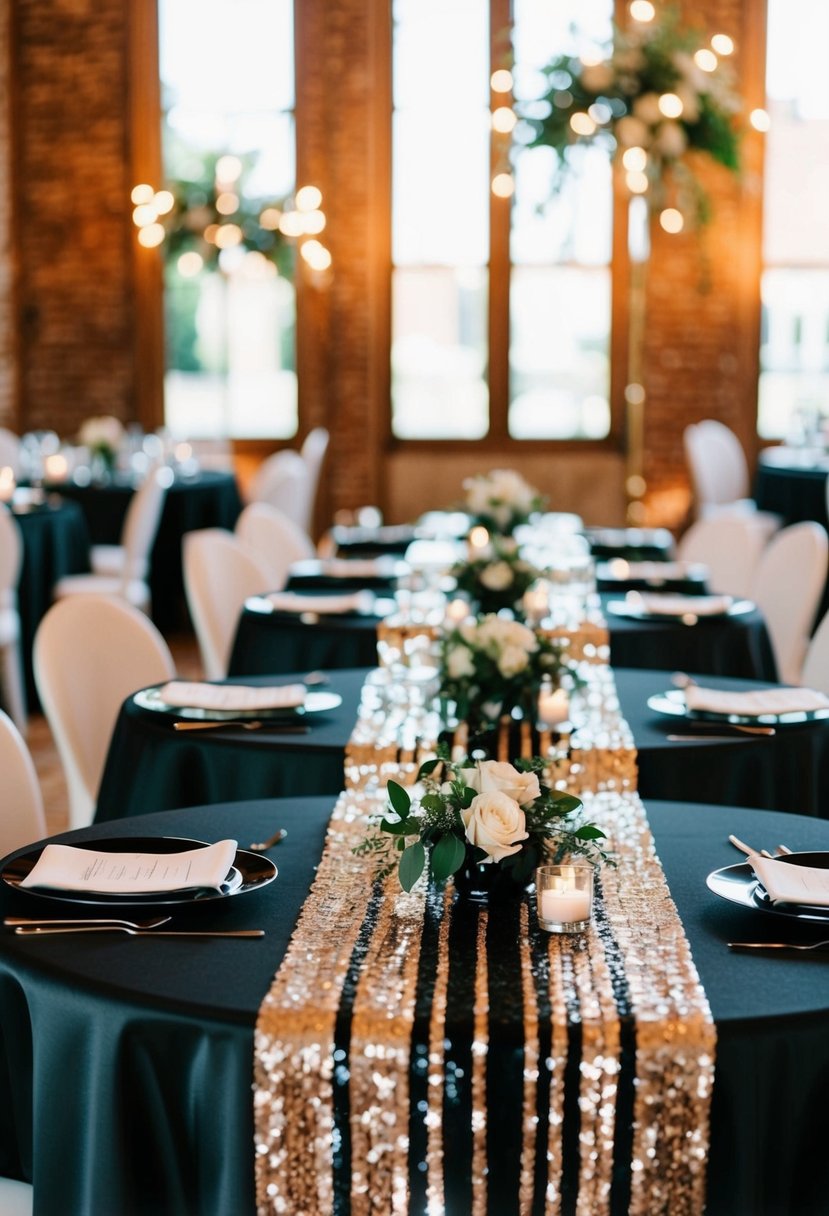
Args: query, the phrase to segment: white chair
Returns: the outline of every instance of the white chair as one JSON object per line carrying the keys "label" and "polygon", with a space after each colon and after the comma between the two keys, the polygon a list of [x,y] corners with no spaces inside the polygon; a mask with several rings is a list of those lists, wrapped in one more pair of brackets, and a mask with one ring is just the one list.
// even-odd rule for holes
{"label": "white chair", "polygon": [[14,517],[4,504],[0,504],[0,677],[5,704],[18,730],[25,735],[27,728],[27,709],[21,650],[21,625],[17,601],[17,589],[22,559],[22,539]]}
{"label": "white chair", "polygon": [[33,1209],[33,1189],[31,1184],[3,1177],[0,1180],[0,1216],[31,1216]]}
{"label": "white chair", "polygon": [[697,518],[750,515],[768,540],[780,527],[782,522],[778,516],[757,510],[756,504],[750,496],[750,480],[748,464],[740,441],[732,430],[716,419],[706,419],[698,423],[687,426],[683,433],[684,449],[691,479]]}
{"label": "white chair", "polygon": [[800,682],[803,686],[816,689],[829,695],[829,611],[822,619],[809,642],[802,669]]}
{"label": "white chair", "polygon": [[[23,737],[7,714],[0,710],[0,771],[3,775],[3,801],[0,813],[0,856],[4,856],[23,846],[37,841],[46,836],[47,830],[42,795],[35,767]],[[0,1213],[5,1211],[0,1202]]]}
{"label": "white chair", "polygon": [[316,509],[322,472],[330,441],[330,434],[325,427],[316,427],[309,432],[300,448],[300,456],[304,460],[308,474],[306,512],[306,518],[302,526],[309,535],[314,535],[314,526]]}
{"label": "white chair", "polygon": [[681,562],[699,563],[708,568],[707,585],[712,593],[746,596],[751,594],[756,569],[765,545],[765,535],[750,517],[707,518],[695,521],[677,542],[677,557]]}
{"label": "white chair", "polygon": [[150,609],[150,589],[147,581],[151,551],[158,529],[167,491],[173,480],[173,472],[165,466],[149,473],[130,501],[122,527],[121,544],[93,546],[91,553],[92,573],[66,576],[56,584],[53,593],[56,600],[80,594],[116,595],[149,615]]}
{"label": "white chair", "polygon": [[279,590],[286,585],[291,565],[295,562],[315,557],[315,549],[309,536],[291,519],[277,508],[266,502],[254,502],[247,505],[240,514],[235,527],[235,534],[257,558],[267,572],[269,590]]}
{"label": "white chair", "polygon": [[174,660],[160,632],[144,614],[120,598],[89,594],[70,597],[53,605],[42,619],[34,641],[34,670],[37,689],[65,773],[69,796],[69,821],[72,828],[90,824],[110,738],[123,700],[137,689],[172,678],[175,674]]}
{"label": "white chair", "polygon": [[251,480],[248,492],[248,501],[265,501],[278,508],[304,530],[308,530],[306,523],[308,512],[310,474],[306,463],[298,453],[290,450],[282,450],[266,458]]}
{"label": "white chair", "polygon": [[809,521],[785,527],[766,546],[758,564],[751,590],[751,597],[763,613],[770,635],[780,681],[796,685],[801,683],[803,667],[817,610],[823,591],[829,566],[829,539],[822,525]]}
{"label": "white chair", "polygon": [[185,592],[207,680],[226,677],[230,653],[242,607],[248,597],[269,590],[268,572],[252,552],[231,532],[218,528],[209,528],[186,533],[183,540]]}
{"label": "white chair", "polygon": [[8,428],[0,427],[0,468],[11,468],[16,479],[21,478],[22,468],[22,444],[20,438]]}

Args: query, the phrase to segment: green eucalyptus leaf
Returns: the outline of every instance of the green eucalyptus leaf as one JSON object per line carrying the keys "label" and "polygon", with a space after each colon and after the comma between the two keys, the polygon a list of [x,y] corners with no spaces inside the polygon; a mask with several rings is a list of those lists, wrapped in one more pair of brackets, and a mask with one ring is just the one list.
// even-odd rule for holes
{"label": "green eucalyptus leaf", "polygon": [[574,834],[579,840],[596,840],[606,838],[606,833],[595,825],[587,824],[577,829]]}
{"label": "green eucalyptus leaf", "polygon": [[425,777],[431,775],[441,762],[440,758],[434,758],[423,763],[420,767],[417,774],[417,782],[421,781]]}
{"label": "green eucalyptus leaf", "polygon": [[405,849],[401,856],[399,864],[399,878],[401,885],[405,891],[409,892],[421,876],[425,867],[426,855],[424,847],[419,841]]}
{"label": "green eucalyptus leaf", "polygon": [[560,814],[568,814],[580,809],[583,805],[582,801],[578,798],[572,795],[566,794],[556,795],[553,801],[556,812]]}
{"label": "green eucalyptus leaf", "polygon": [[408,792],[403,786],[392,780],[388,780],[387,789],[388,800],[392,808],[402,819],[406,818],[411,804],[411,800]]}
{"label": "green eucalyptus leaf", "polygon": [[451,832],[443,835],[434,846],[431,856],[431,869],[433,877],[439,881],[447,878],[458,870],[462,864],[466,853],[466,848],[463,842]]}

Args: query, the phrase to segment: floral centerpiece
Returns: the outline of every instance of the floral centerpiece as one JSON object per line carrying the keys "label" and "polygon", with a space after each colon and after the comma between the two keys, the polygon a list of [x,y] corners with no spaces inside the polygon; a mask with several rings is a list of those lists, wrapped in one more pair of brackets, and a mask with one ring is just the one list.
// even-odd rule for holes
{"label": "floral centerpiece", "polygon": [[448,573],[455,579],[457,591],[467,597],[472,605],[483,613],[494,613],[506,607],[519,614],[524,593],[545,573],[523,558],[516,542],[510,537],[493,535],[485,546],[473,550],[470,557],[455,564]]}
{"label": "floral centerpiece", "polygon": [[544,501],[536,489],[530,486],[517,471],[506,469],[497,469],[465,479],[464,484],[466,510],[476,524],[483,526],[496,535],[509,536],[518,525],[528,522],[532,514],[544,508]]}
{"label": "floral centerpiece", "polygon": [[523,116],[534,134],[529,147],[550,146],[558,155],[553,187],[560,187],[575,144],[590,143],[606,147],[611,154],[619,149],[630,193],[646,195],[652,212],[671,205],[679,215],[668,231],[679,231],[685,215],[700,224],[709,218],[708,198],[690,168],[687,153],[702,152],[734,172],[739,169],[737,115],[741,105],[720,57],[734,49],[730,39],[720,34],[706,47],[695,33],[680,28],[677,13],[670,8],[659,18],[633,22],[629,29],[615,29],[612,49],[604,59],[570,53],[557,56],[543,68],[548,86],[540,98],[525,104]]}
{"label": "floral centerpiece", "polygon": [[78,442],[88,449],[93,460],[97,459],[109,473],[114,469],[119,451],[124,441],[125,435],[123,426],[119,420],[112,416],[89,417],[82,425],[78,433]]}
{"label": "floral centerpiece", "polygon": [[602,846],[607,834],[583,815],[583,803],[574,796],[554,791],[544,782],[544,761],[539,757],[507,763],[489,760],[449,762],[445,752],[420,767],[415,795],[393,780],[387,786],[389,812],[379,822],[378,829],[357,847],[358,852],[376,856],[379,876],[386,877],[397,866],[401,886],[409,892],[427,868],[433,880],[442,881],[454,875],[457,890],[475,899],[521,893],[541,863],[563,861],[576,856],[595,863],[612,859]]}
{"label": "floral centerpiece", "polygon": [[572,666],[566,659],[566,643],[552,639],[544,633],[518,621],[487,614],[477,619],[463,622],[445,632],[439,643],[440,696],[446,720],[452,701],[458,720],[468,722],[472,730],[490,727],[496,723],[501,715],[518,708],[525,718],[533,722],[536,715],[538,694],[546,677],[557,683],[565,672],[574,674]]}

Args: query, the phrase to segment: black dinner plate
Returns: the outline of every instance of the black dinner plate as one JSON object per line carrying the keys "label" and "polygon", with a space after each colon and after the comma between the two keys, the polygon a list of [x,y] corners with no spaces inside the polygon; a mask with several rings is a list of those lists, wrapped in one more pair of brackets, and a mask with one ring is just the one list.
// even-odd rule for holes
{"label": "black dinner plate", "polygon": [[289,723],[309,714],[329,712],[342,704],[341,694],[326,691],[308,692],[302,705],[294,707],[276,707],[269,709],[241,710],[214,710],[200,707],[174,706],[162,700],[160,693],[163,684],[135,692],[133,702],[140,708],[180,719],[222,722],[226,721],[255,720]]}
{"label": "black dinner plate", "polygon": [[[21,888],[19,884],[30,873],[46,845],[42,844],[15,857],[4,864],[0,877],[6,885],[20,894],[67,905],[110,909],[169,907],[184,910],[205,904],[213,904],[231,897],[257,890],[273,881],[279,872],[273,862],[263,855],[237,849],[233,865],[221,888],[199,888],[176,892],[119,895],[65,891],[52,888]],[[164,837],[105,837],[72,842],[73,847],[105,852],[175,853],[184,849],[209,847],[206,842],[186,838]]]}
{"label": "black dinner plate", "polygon": [[647,703],[649,708],[660,714],[682,718],[688,721],[701,721],[739,725],[752,725],[795,726],[809,722],[829,719],[829,707],[812,710],[794,711],[782,713],[747,714],[727,713],[710,710],[691,710],[687,707],[683,690],[673,689],[660,694],[655,694],[648,698]]}
{"label": "black dinner plate", "polygon": [[[713,871],[706,879],[707,886],[715,894],[728,901],[749,909],[780,916],[790,921],[825,924],[829,923],[829,907],[818,907],[810,905],[795,905],[773,904],[749,863],[740,863]],[[783,863],[829,869],[829,851],[795,852],[779,859]]]}

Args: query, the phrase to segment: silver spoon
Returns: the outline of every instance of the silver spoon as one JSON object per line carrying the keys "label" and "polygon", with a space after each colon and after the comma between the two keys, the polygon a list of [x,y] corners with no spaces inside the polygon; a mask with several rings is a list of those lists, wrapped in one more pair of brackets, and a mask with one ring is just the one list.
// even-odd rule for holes
{"label": "silver spoon", "polygon": [[264,852],[280,843],[287,835],[287,830],[280,828],[270,837],[262,842],[253,843],[248,846],[249,850],[255,852]]}

